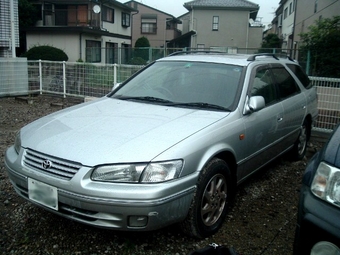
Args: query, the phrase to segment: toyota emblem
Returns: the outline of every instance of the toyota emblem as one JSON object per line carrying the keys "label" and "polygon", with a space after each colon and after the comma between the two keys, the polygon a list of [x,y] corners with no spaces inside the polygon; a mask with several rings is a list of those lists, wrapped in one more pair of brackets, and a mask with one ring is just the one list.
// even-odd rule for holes
{"label": "toyota emblem", "polygon": [[46,159],[46,161],[45,159],[42,163],[42,168],[46,170],[52,167],[52,162],[51,161]]}

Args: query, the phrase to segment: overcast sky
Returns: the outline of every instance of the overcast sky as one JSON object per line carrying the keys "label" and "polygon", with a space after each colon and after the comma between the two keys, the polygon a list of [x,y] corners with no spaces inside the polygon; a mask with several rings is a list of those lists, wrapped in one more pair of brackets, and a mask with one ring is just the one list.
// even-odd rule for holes
{"label": "overcast sky", "polygon": [[[183,6],[184,3],[192,1],[190,0],[171,0],[173,1],[165,0],[136,0],[136,1],[160,10],[164,12],[172,15],[176,17],[180,16],[188,11]],[[259,4],[260,8],[258,15],[258,17],[262,18],[262,23],[267,26],[273,20],[275,11],[279,5],[280,0],[249,0],[255,4]],[[122,3],[128,2],[127,0],[117,0]]]}

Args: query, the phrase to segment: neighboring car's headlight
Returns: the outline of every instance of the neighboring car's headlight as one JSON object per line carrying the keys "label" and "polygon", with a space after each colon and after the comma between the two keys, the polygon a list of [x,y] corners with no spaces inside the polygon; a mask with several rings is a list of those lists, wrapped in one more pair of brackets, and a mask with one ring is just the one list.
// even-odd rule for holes
{"label": "neighboring car's headlight", "polygon": [[15,139],[14,146],[15,151],[19,154],[19,153],[21,146],[21,137],[20,132],[21,131],[17,132]]}
{"label": "neighboring car's headlight", "polygon": [[131,182],[135,183],[139,182],[144,183],[151,183],[162,182],[174,179],[178,177],[182,168],[183,164],[182,160],[175,160],[173,161],[160,162],[145,164],[131,164],[109,165],[97,167],[92,174],[91,179],[95,181],[114,182]]}
{"label": "neighboring car's headlight", "polygon": [[340,207],[340,169],[331,166],[323,162],[322,161],[319,165],[314,177],[311,187],[312,193],[318,197],[335,205]]}

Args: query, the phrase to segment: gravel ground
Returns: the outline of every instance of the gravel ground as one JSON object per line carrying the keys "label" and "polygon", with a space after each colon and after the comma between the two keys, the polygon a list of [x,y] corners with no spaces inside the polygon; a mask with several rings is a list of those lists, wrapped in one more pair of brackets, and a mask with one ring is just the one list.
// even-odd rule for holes
{"label": "gravel ground", "polygon": [[80,103],[79,99],[64,99],[45,95],[32,98],[33,102],[16,98],[0,98],[0,202],[0,254],[71,254],[78,255],[87,254],[91,255],[106,254],[164,254],[185,255],[194,250],[212,243],[233,247],[238,253],[245,255],[255,255],[292,254],[299,190],[302,175],[308,159],[321,147],[322,142],[312,138],[306,158],[298,162],[292,162],[285,156],[280,158],[256,174],[238,188],[235,202],[231,208],[223,227],[218,233],[211,237],[201,240],[190,238],[184,235],[176,225],[158,231],[143,233],[120,232],[95,228],[59,217],[27,202],[15,193],[8,179],[4,166],[3,159],[6,148],[13,143],[16,131],[26,124],[42,116],[69,106]]}

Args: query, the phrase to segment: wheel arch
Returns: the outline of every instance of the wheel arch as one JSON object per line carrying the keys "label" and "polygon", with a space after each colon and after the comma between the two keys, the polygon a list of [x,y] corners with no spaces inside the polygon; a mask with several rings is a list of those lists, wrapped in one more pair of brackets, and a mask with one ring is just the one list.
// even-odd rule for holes
{"label": "wheel arch", "polygon": [[224,151],[220,152],[213,157],[218,158],[226,162],[228,166],[232,176],[232,183],[234,187],[236,187],[237,179],[237,166],[236,159],[233,153],[229,151]]}

